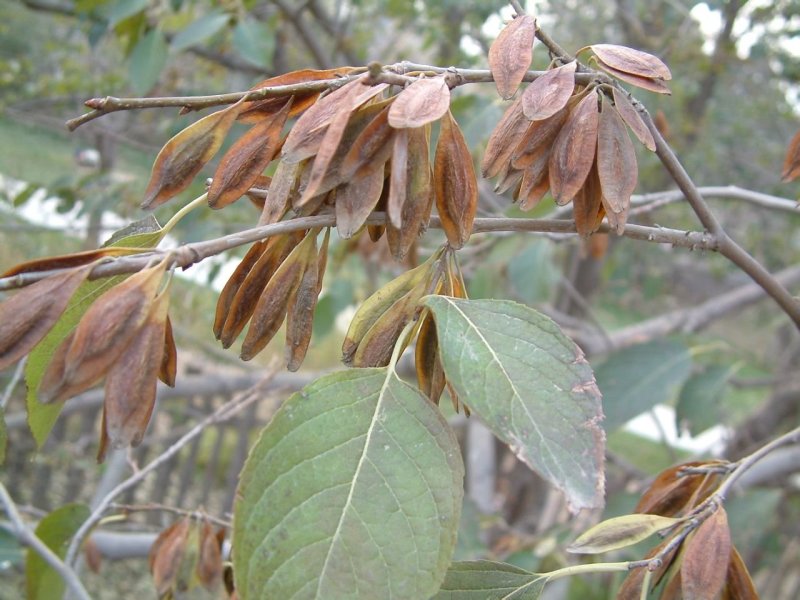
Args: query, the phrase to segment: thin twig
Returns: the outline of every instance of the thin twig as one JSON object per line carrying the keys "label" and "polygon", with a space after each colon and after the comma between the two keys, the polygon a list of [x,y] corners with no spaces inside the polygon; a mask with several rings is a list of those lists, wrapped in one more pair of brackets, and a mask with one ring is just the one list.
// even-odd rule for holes
{"label": "thin twig", "polygon": [[273,364],[268,370],[266,375],[259,384],[248,390],[237,395],[229,402],[223,405],[210,415],[201,421],[155,459],[133,475],[118,485],[107,494],[77,531],[73,537],[68,548],[65,559],[66,564],[74,564],[80,547],[84,539],[103,517],[116,497],[140,483],[147,475],[165,464],[185,446],[211,425],[226,421],[261,397],[261,388],[277,370],[277,365]]}
{"label": "thin twig", "polygon": [[231,522],[208,514],[201,510],[189,510],[157,503],[139,504],[127,504],[113,503],[108,507],[113,510],[118,510],[126,513],[141,512],[167,512],[183,516],[187,516],[199,520],[205,520],[216,525],[229,529],[232,527]]}
{"label": "thin twig", "polygon": [[81,600],[90,600],[90,596],[73,570],[40,539],[26,524],[19,513],[16,505],[4,485],[0,481],[0,502],[3,506],[9,519],[13,525],[15,535],[20,542],[33,550],[54,570],[58,573],[74,596]]}

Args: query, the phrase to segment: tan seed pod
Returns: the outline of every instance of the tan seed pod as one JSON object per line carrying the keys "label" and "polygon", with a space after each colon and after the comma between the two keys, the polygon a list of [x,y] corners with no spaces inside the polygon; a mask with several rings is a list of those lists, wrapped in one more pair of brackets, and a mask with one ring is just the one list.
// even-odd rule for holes
{"label": "tan seed pod", "polygon": [[440,119],[449,110],[450,100],[450,90],[444,77],[439,75],[438,77],[418,79],[409,85],[398,94],[388,114],[388,123],[395,129],[423,127]]}
{"label": "tan seed pod", "polygon": [[259,260],[269,246],[268,240],[261,240],[254,243],[247,252],[224,286],[217,301],[213,331],[215,338],[219,340],[222,335],[222,330],[230,312],[232,303],[242,285],[247,278],[250,272]]}
{"label": "tan seed pod", "polygon": [[782,170],[782,181],[787,182],[794,180],[800,175],[800,131],[798,131],[791,140],[787,148]]}
{"label": "tan seed pod", "polygon": [[415,349],[415,363],[418,385],[425,396],[438,405],[440,397],[444,389],[446,381],[442,364],[438,355],[438,341],[435,324],[430,313],[426,310],[426,314],[422,317]]}
{"label": "tan seed pod", "polygon": [[616,69],[600,60],[597,60],[597,65],[609,74],[619,80],[649,91],[666,95],[671,95],[671,91],[662,80],[649,78],[640,76]]}
{"label": "tan seed pod", "polygon": [[581,188],[592,167],[595,159],[599,116],[597,94],[591,89],[571,112],[555,140],[548,166],[550,188],[556,203],[563,205],[571,201]]}
{"label": "tan seed pod", "polygon": [[312,230],[300,244],[296,245],[270,278],[255,306],[247,333],[243,342],[240,357],[245,361],[253,358],[270,342],[284,321],[291,298],[301,281],[308,264],[316,255],[315,239],[318,231]]}
{"label": "tan seed pod", "polygon": [[209,206],[216,209],[225,207],[244,195],[274,158],[281,142],[280,135],[288,115],[291,102],[290,101],[277,113],[256,124],[238,140],[231,147],[225,154],[215,172],[207,197]]}
{"label": "tan seed pod", "polygon": [[450,244],[456,249],[462,247],[471,235],[472,225],[477,209],[478,191],[475,173],[469,149],[458,125],[449,111],[441,121],[441,125],[434,164],[434,186],[437,208],[442,225]]}
{"label": "tan seed pod", "polygon": [[272,178],[258,225],[272,224],[280,221],[290,208],[292,192],[296,189],[298,178],[305,164],[304,162],[290,163],[280,161]]}
{"label": "tan seed pod", "polygon": [[165,322],[164,349],[158,377],[166,386],[175,387],[177,372],[177,353],[171,321],[167,315]]}
{"label": "tan seed pod", "polygon": [[687,540],[680,571],[682,581],[681,585],[683,597],[701,600],[714,600],[724,586],[731,554],[732,546],[726,511],[720,505],[713,514],[707,518]]}
{"label": "tan seed pod", "polygon": [[374,171],[368,172],[353,180],[340,186],[336,190],[336,198],[335,205],[337,231],[343,239],[349,239],[361,230],[365,222],[377,205],[384,188],[384,165],[380,163]]}
{"label": "tan seed pod", "polygon": [[615,107],[624,121],[640,142],[650,151],[656,151],[656,146],[655,141],[652,134],[640,115],[629,99],[626,93],[615,87],[612,91]]}
{"label": "tan seed pod", "polygon": [[495,127],[488,141],[481,165],[481,172],[484,178],[492,178],[499,174],[509,164],[512,154],[530,126],[530,122],[524,115],[522,108],[522,100],[518,97],[506,111],[500,121]]}
{"label": "tan seed pod", "polygon": [[315,230],[308,234],[314,241],[310,254],[310,258],[305,264],[304,271],[298,284],[289,297],[287,313],[285,345],[287,368],[291,371],[296,371],[301,365],[304,359],[311,339],[314,311],[317,303],[321,282],[319,278],[319,260],[315,240],[319,230]]}
{"label": "tan seed pod", "polygon": [[45,336],[58,321],[78,287],[85,281],[91,268],[83,267],[45,278],[25,288],[0,304],[0,371],[13,364],[31,351]]}
{"label": "tan seed pod", "polygon": [[532,122],[524,133],[510,157],[510,164],[516,169],[525,169],[544,155],[549,157],[555,140],[565,123],[569,114],[568,108],[563,108],[546,119]]}
{"label": "tan seed pod", "polygon": [[573,199],[573,215],[577,233],[582,236],[588,236],[598,229],[603,216],[598,219],[598,215],[603,208],[601,186],[597,171],[597,163],[595,162],[583,185]]}
{"label": "tan seed pod", "polygon": [[387,204],[387,215],[392,226],[398,229],[402,227],[402,212],[408,196],[408,188],[409,135],[407,129],[401,129],[394,135],[390,181],[390,189]]}
{"label": "tan seed pod", "polygon": [[653,55],[645,52],[624,46],[609,44],[595,44],[590,46],[596,57],[606,65],[619,71],[645,78],[653,79],[670,80],[672,76],[668,67],[660,59]]}
{"label": "tan seed pod", "polygon": [[381,110],[358,135],[351,146],[343,148],[346,152],[341,164],[340,171],[344,180],[359,178],[383,165],[391,157],[393,141],[396,131],[388,124],[388,117],[392,104]]}
{"label": "tan seed pod", "polygon": [[206,519],[200,524],[199,543],[199,555],[196,570],[198,581],[206,590],[213,592],[220,588],[222,581],[223,568],[222,549],[224,537],[224,529],[215,530]]}
{"label": "tan seed pod", "polygon": [[623,232],[631,197],[637,183],[637,173],[638,169],[635,152],[623,120],[617,111],[608,102],[603,102],[603,106],[599,117],[596,168],[601,186],[606,212],[613,213],[617,225],[615,229],[619,235]]}
{"label": "tan seed pod", "polygon": [[732,547],[730,563],[729,564],[724,588],[721,596],[722,600],[758,600],[759,596],[746,566],[741,556],[735,547]]}
{"label": "tan seed pod", "polygon": [[507,99],[513,96],[523,79],[531,63],[533,47],[537,25],[535,18],[529,15],[520,15],[504,27],[491,45],[489,51],[489,61],[490,69],[495,81],[498,92],[502,98]]}
{"label": "tan seed pod", "polygon": [[528,120],[535,121],[546,119],[564,108],[572,94],[575,86],[574,76],[577,66],[577,62],[574,61],[548,71],[542,76],[535,80],[526,88],[521,97],[523,113]]}
{"label": "tan seed pod", "polygon": [[148,559],[150,569],[159,599],[171,597],[187,548],[190,529],[192,525],[188,516],[166,528],[160,533],[151,547]]}

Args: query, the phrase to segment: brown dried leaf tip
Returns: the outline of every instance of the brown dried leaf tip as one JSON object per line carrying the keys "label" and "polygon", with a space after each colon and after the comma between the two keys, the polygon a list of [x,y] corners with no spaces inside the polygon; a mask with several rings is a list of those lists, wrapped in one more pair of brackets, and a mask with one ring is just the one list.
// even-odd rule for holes
{"label": "brown dried leaf tip", "polygon": [[153,544],[149,554],[149,565],[159,599],[164,600],[183,596],[200,585],[210,592],[215,593],[221,588],[223,568],[222,553],[222,544],[224,537],[224,529],[217,530],[204,518],[199,521],[187,516],[161,532]]}

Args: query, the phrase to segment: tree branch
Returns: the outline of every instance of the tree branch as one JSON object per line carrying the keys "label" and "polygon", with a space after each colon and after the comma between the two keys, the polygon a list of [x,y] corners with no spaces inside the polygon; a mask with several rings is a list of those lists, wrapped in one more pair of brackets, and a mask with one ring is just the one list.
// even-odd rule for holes
{"label": "tree branch", "polygon": [[59,574],[70,591],[80,600],[92,600],[74,571],[37,536],[26,524],[19,513],[15,504],[4,485],[0,481],[0,502],[3,506],[14,528],[14,534],[19,541],[33,550],[54,570]]}

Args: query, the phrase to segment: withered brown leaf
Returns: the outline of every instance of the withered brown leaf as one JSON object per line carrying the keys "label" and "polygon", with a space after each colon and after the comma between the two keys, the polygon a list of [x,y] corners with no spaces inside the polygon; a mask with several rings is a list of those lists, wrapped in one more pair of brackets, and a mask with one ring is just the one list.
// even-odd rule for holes
{"label": "withered brown leaf", "polygon": [[513,96],[523,79],[531,63],[534,42],[537,25],[535,18],[529,15],[519,15],[504,27],[489,48],[489,61],[490,69],[495,81],[498,92],[502,98],[507,99]]}
{"label": "withered brown leaf", "polygon": [[673,77],[668,67],[658,58],[651,54],[625,46],[610,44],[595,44],[590,46],[596,57],[605,64],[617,70],[644,78],[669,80]]}
{"label": "withered brown leaf", "polygon": [[641,497],[634,511],[667,516],[680,516],[684,511],[689,510],[704,500],[716,486],[719,479],[719,474],[713,473],[706,474],[688,473],[681,473],[682,470],[691,467],[708,466],[707,462],[688,462],[666,469],[660,473]]}
{"label": "withered brown leaf", "polygon": [[254,265],[251,267],[232,300],[219,338],[225,348],[230,347],[242,331],[255,310],[258,302],[271,278],[286,259],[295,246],[302,238],[304,232],[296,232],[270,238],[267,242],[267,246]]}
{"label": "withered brown leaf", "polygon": [[16,362],[31,351],[45,336],[59,319],[77,288],[84,282],[90,270],[88,266],[51,276],[41,280],[21,290],[0,304],[0,371]]}
{"label": "withered brown leaf", "polygon": [[216,209],[223,208],[243,196],[273,159],[280,146],[280,135],[289,112],[290,100],[277,113],[258,122],[237,141],[231,147],[225,154],[215,172],[207,197],[209,206]]}
{"label": "withered brown leaf", "polygon": [[270,278],[253,310],[251,321],[241,349],[240,357],[244,360],[249,360],[256,356],[272,339],[284,321],[290,300],[301,280],[308,264],[316,256],[315,233],[312,229],[300,244],[296,245]]}
{"label": "withered brown leaf", "polygon": [[341,164],[340,171],[345,181],[360,177],[384,164],[392,154],[392,144],[396,131],[389,125],[388,118],[390,107],[386,107],[377,114],[361,132],[346,152]]}
{"label": "withered brown leaf", "polygon": [[224,109],[213,113],[197,121],[180,132],[167,142],[158,155],[153,166],[150,180],[141,205],[144,209],[156,208],[188,187],[203,167],[219,150],[242,105],[240,101]]}
{"label": "withered brown leaf", "polygon": [[613,97],[615,106],[620,115],[633,133],[646,148],[651,151],[656,151],[656,146],[655,141],[652,134],[640,115],[629,99],[626,93],[616,88],[613,89]]}
{"label": "withered brown leaf", "polygon": [[718,506],[714,513],[705,520],[687,540],[681,567],[683,597],[698,600],[714,600],[722,589],[726,578],[732,547],[726,511],[723,506]]}
{"label": "withered brown leaf", "polygon": [[[357,69],[350,67],[340,67],[332,69],[323,70],[303,69],[279,75],[262,81],[250,88],[251,91],[257,90],[267,87],[290,85],[308,82],[331,80],[349,75]],[[281,110],[286,103],[288,96],[283,96],[270,97],[260,100],[246,102],[238,117],[238,121],[245,123],[257,123]],[[315,102],[320,95],[319,91],[296,93],[288,98],[292,98],[292,104],[288,114],[290,118],[299,114],[304,111]]]}
{"label": "withered brown leaf", "polygon": [[511,156],[520,141],[528,130],[530,123],[524,115],[522,108],[522,102],[521,97],[516,99],[506,111],[500,121],[494,129],[488,141],[481,165],[481,172],[484,178],[493,178],[509,164]]}
{"label": "withered brown leaf", "polygon": [[398,94],[389,111],[388,120],[390,126],[397,129],[420,127],[440,119],[449,109],[451,93],[444,76],[418,79],[409,85]]}
{"label": "withered brown leaf", "polygon": [[287,367],[289,371],[296,371],[301,365],[305,357],[311,340],[314,311],[316,306],[321,285],[318,253],[315,239],[319,230],[313,230],[308,234],[312,241],[309,258],[305,263],[304,271],[297,286],[291,293],[288,303],[285,348]]}
{"label": "withered brown leaf", "polygon": [[213,332],[216,339],[220,340],[224,325],[230,311],[232,302],[241,286],[254,266],[268,247],[268,240],[261,240],[254,243],[247,252],[226,283],[219,296],[217,302],[213,327]]}
{"label": "withered brown leaf", "polygon": [[783,165],[782,174],[782,179],[785,183],[793,180],[800,176],[800,130],[793,137],[788,146]]}
{"label": "withered brown leaf", "polygon": [[661,79],[654,79],[637,75],[616,69],[609,65],[598,59],[597,64],[599,67],[617,79],[646,90],[665,95],[671,95],[671,91]]}
{"label": "withered brown leaf", "polygon": [[609,103],[603,102],[598,125],[597,152],[596,167],[602,191],[603,202],[610,219],[613,212],[616,234],[623,233],[632,194],[637,184],[638,168],[634,147],[629,138],[625,124],[618,112]]}
{"label": "withered brown leaf", "polygon": [[375,208],[381,196],[384,186],[384,165],[380,164],[373,170],[337,188],[335,206],[337,232],[344,239],[349,239],[361,229],[369,216]]}
{"label": "withered brown leaf", "polygon": [[574,76],[576,69],[577,63],[573,61],[548,71],[528,85],[521,97],[523,112],[526,118],[532,121],[536,121],[548,118],[565,107],[574,90],[575,85]]}
{"label": "withered brown leaf", "polygon": [[548,165],[550,189],[556,202],[562,205],[568,203],[578,192],[590,171],[595,158],[599,115],[597,94],[591,89],[570,113],[565,124],[561,129],[554,143]]}
{"label": "withered brown leaf", "polygon": [[[100,380],[126,349],[147,319],[166,268],[166,260],[158,265],[136,273],[101,296],[91,305],[79,322],[72,335],[63,342],[55,354],[64,356],[62,364],[55,357],[45,372],[39,391],[39,400],[44,403],[63,400],[90,387]],[[160,362],[164,339],[162,331],[157,357]]]}
{"label": "withered brown leaf", "polygon": [[169,304],[168,290],[163,290],[154,302],[147,320],[111,367],[106,378],[103,421],[105,435],[98,454],[98,462],[104,461],[108,443],[113,448],[135,447],[139,445],[150,421],[155,404],[158,377],[161,370],[164,346],[166,317]]}
{"label": "withered brown leaf", "polygon": [[437,209],[445,232],[450,243],[455,248],[460,248],[470,237],[474,218],[477,210],[478,191],[475,173],[469,149],[459,127],[449,110],[442,119],[434,164],[434,185]]}

